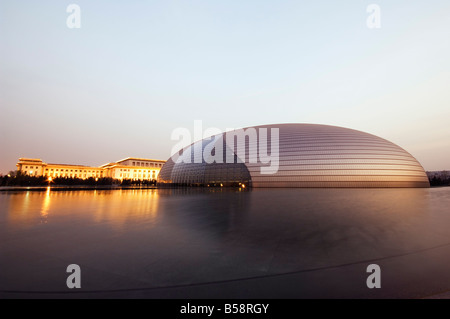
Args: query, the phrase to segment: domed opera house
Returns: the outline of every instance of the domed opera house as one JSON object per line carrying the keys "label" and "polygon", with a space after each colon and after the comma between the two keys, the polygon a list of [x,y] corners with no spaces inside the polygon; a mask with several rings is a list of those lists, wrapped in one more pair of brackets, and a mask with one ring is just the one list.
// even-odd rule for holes
{"label": "domed opera house", "polygon": [[163,186],[211,186],[264,187],[429,187],[429,181],[421,164],[409,153],[397,145],[382,138],[360,131],[334,126],[310,124],[276,124],[250,127],[215,135],[196,142],[174,154],[163,166],[158,176],[158,185]]}

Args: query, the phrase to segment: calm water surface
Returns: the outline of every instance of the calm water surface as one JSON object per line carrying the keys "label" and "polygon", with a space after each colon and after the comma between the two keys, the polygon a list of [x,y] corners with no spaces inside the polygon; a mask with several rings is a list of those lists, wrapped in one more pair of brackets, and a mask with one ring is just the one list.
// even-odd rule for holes
{"label": "calm water surface", "polygon": [[171,189],[59,191],[36,192],[32,191],[0,192],[0,291],[65,291],[66,266],[73,263],[81,266],[83,277],[83,290],[104,290],[164,287],[231,280],[319,269],[410,254],[450,244],[450,188],[428,189],[258,189],[243,191],[232,189]]}

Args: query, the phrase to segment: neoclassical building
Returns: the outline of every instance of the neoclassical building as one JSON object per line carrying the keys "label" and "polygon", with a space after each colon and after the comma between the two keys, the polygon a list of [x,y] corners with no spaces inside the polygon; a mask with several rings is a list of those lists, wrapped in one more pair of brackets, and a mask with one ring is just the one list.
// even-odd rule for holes
{"label": "neoclassical building", "polygon": [[129,157],[115,162],[105,164],[98,167],[72,164],[66,164],[44,163],[41,159],[25,158],[20,158],[16,165],[18,170],[26,174],[33,176],[44,176],[53,178],[60,177],[66,177],[86,179],[91,177],[98,178],[108,177],[120,180],[126,179],[137,180],[153,180],[157,179],[159,172],[165,161],[161,160]]}

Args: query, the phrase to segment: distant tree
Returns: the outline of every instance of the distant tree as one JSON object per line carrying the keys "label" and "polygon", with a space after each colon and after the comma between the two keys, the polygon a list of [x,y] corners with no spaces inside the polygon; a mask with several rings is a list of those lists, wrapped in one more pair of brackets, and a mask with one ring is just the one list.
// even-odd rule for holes
{"label": "distant tree", "polygon": [[16,177],[16,176],[18,172],[17,170],[13,171],[9,171],[8,176],[13,178]]}
{"label": "distant tree", "polygon": [[120,185],[123,186],[127,186],[131,185],[132,181],[131,179],[123,179]]}
{"label": "distant tree", "polygon": [[441,172],[441,176],[443,185],[450,186],[450,177],[448,172],[444,170],[444,171]]}

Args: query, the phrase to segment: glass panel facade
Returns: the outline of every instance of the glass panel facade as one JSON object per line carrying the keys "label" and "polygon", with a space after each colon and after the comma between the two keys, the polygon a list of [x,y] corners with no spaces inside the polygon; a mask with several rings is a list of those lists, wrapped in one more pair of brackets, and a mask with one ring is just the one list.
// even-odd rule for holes
{"label": "glass panel facade", "polygon": [[[241,184],[249,185],[251,181],[250,173],[244,163],[237,163],[236,159],[234,163],[226,163],[226,147],[225,143],[221,143],[213,144],[209,157],[205,158],[198,155],[203,155],[205,148],[211,141],[209,140],[204,140],[195,143],[184,150],[183,154],[184,162],[175,163],[172,157],[165,163],[158,177],[158,183],[163,184],[185,186],[238,186]],[[216,156],[215,147],[221,147],[223,156],[222,160],[212,161],[211,156]],[[197,159],[201,159],[201,163],[196,163]]]}

